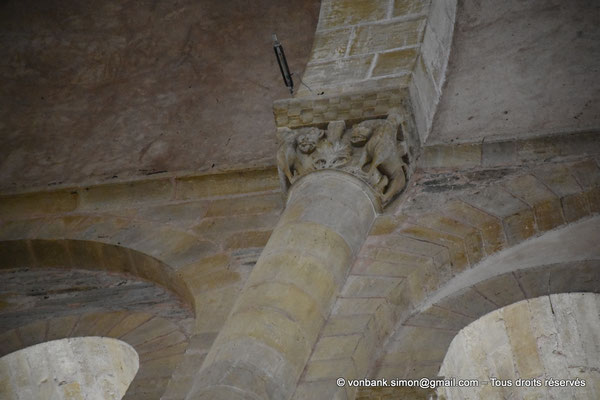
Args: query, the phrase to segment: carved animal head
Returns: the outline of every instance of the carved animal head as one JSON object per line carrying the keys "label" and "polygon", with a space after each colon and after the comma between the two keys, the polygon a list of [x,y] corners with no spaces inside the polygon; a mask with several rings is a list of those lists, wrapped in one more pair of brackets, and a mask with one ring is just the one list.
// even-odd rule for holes
{"label": "carved animal head", "polygon": [[317,128],[304,128],[298,136],[297,139],[297,144],[298,148],[302,153],[306,154],[310,154],[314,152],[320,139],[324,137],[325,131]]}
{"label": "carved animal head", "polygon": [[333,147],[320,150],[316,155],[314,163],[317,169],[333,169],[340,168],[346,165],[351,161],[352,151],[348,145],[337,142]]}
{"label": "carved animal head", "polygon": [[359,124],[353,127],[350,139],[351,144],[356,147],[360,147],[365,145],[371,136],[374,130],[374,126],[371,124],[368,125],[364,124]]}

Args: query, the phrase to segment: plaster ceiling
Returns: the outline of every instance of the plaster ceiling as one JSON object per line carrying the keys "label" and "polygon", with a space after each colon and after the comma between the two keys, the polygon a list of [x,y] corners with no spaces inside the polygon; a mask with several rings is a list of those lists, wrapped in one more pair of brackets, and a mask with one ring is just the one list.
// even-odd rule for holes
{"label": "plaster ceiling", "polygon": [[468,142],[550,134],[594,130],[600,127],[600,5],[597,1],[579,0],[568,2],[556,0],[508,1],[480,0],[465,0],[459,6],[445,85],[428,143]]}
{"label": "plaster ceiling", "polygon": [[271,34],[276,32],[284,46],[291,69],[297,76],[302,74],[312,43],[320,6],[319,0],[278,1],[274,0],[208,0],[128,1],[106,0],[95,2],[45,0],[9,1],[0,3],[0,189],[86,182],[179,170],[205,171],[274,163],[275,145],[274,123],[271,108],[273,100],[290,96],[281,79],[272,48]]}

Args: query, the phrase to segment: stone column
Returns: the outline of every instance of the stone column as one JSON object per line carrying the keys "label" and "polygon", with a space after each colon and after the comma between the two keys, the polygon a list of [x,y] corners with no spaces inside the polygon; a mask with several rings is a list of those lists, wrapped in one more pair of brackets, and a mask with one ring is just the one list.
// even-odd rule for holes
{"label": "stone column", "polygon": [[290,398],[308,359],[337,293],[344,281],[354,257],[364,241],[377,214],[377,201],[367,185],[350,174],[340,171],[325,170],[308,174],[295,183],[290,192],[286,209],[252,272],[225,325],[216,339],[187,398],[191,400],[280,399]]}
{"label": "stone column", "polygon": [[186,400],[251,400],[286,400],[290,398],[303,371],[337,294],[344,282],[355,256],[364,242],[382,203],[387,203],[405,187],[405,165],[402,157],[407,153],[404,143],[398,140],[400,125],[404,119],[395,111],[385,119],[364,121],[347,130],[344,121],[332,121],[326,130],[310,127],[293,130],[285,128],[279,131],[282,142],[277,157],[283,191],[289,191],[287,206],[263,251],[231,313],[209,352]]}

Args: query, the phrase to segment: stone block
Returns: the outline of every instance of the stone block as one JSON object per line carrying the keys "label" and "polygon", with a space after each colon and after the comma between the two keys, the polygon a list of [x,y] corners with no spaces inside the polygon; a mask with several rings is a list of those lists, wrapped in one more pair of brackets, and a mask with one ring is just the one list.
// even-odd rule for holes
{"label": "stone block", "polygon": [[8,195],[0,196],[0,218],[6,219],[26,217],[29,218],[36,215],[55,214],[73,211],[77,208],[79,195],[76,191],[66,190],[60,191],[42,192],[12,195]]}
{"label": "stone block", "polygon": [[521,199],[531,206],[533,206],[538,203],[553,199],[557,199],[557,196],[548,189],[548,188],[532,175],[523,175],[511,179],[505,183],[505,186],[511,194]]}
{"label": "stone block", "polygon": [[[50,341],[51,340],[60,339],[64,338],[69,337],[76,324],[79,319],[79,315],[70,315],[65,317],[49,319],[47,326],[46,340]],[[109,336],[106,332],[102,336]]]}
{"label": "stone block", "polygon": [[312,400],[320,398],[323,398],[335,400],[347,400],[346,393],[335,385],[335,380],[326,380],[322,381],[300,382],[297,387],[291,400]]}
{"label": "stone block", "polygon": [[126,311],[117,311],[115,312],[108,312],[98,313],[91,327],[91,332],[96,336],[106,336],[109,331],[130,313]]}
{"label": "stone block", "polygon": [[[11,330],[0,333],[0,357],[13,352],[20,349],[24,346],[23,345],[15,330]],[[0,394],[2,393],[2,389],[0,389]],[[1,382],[2,377],[0,381]]]}
{"label": "stone block", "polygon": [[286,284],[273,282],[247,287],[240,296],[232,312],[236,314],[246,313],[250,310],[255,309],[264,309],[268,308],[281,314],[286,316],[289,320],[297,324],[304,332],[308,336],[316,334],[328,310],[324,309],[322,299],[315,299],[291,284]]}
{"label": "stone block", "polygon": [[481,144],[459,144],[457,145],[437,145],[425,146],[423,149],[423,168],[465,168],[479,166],[481,163]]}
{"label": "stone block", "polygon": [[[367,73],[372,63],[373,55],[360,56],[362,57],[347,58],[315,64],[309,64],[306,69],[302,80],[309,84],[318,87],[321,85],[331,85],[342,84],[351,81],[361,80],[367,78]],[[349,112],[350,107],[345,107],[341,104],[339,110],[338,119],[345,119],[342,112],[344,109]]]}
{"label": "stone block", "polygon": [[0,241],[0,269],[27,268],[35,265],[35,259],[29,245],[29,241],[23,240],[11,240],[9,241]]}
{"label": "stone block", "polygon": [[491,215],[469,205],[459,200],[453,200],[445,204],[444,208],[451,217],[464,222],[479,229],[483,240],[483,244],[487,254],[491,254],[502,249],[506,242],[502,225],[499,219]]}
{"label": "stone block", "polygon": [[389,4],[388,0],[324,0],[321,6],[321,13],[318,24],[317,31],[327,29],[372,21],[382,20],[386,17]]}
{"label": "stone block", "polygon": [[525,299],[525,296],[520,287],[519,283],[511,272],[477,283],[474,287],[476,291],[480,293],[499,307],[502,307],[516,302]]}
{"label": "stone block", "polygon": [[181,331],[177,330],[137,346],[136,350],[140,356],[140,358],[145,360],[161,358],[161,357],[179,354],[183,354],[188,346],[187,338]]}
{"label": "stone block", "polygon": [[356,335],[333,336],[327,337],[322,337],[317,343],[311,356],[311,361],[326,360],[341,359],[353,354],[358,345],[363,335],[358,334]]}
{"label": "stone block", "polygon": [[152,318],[152,315],[144,313],[135,313],[128,315],[113,327],[107,334],[108,337],[116,338],[120,338],[125,335],[132,331]]}
{"label": "stone block", "polygon": [[586,196],[582,193],[575,193],[577,194],[568,195],[561,198],[561,202],[564,215],[567,222],[573,222],[578,220],[588,215],[589,214],[589,210]]}
{"label": "stone block", "polygon": [[310,60],[315,61],[332,59],[336,59],[344,57],[350,37],[352,29],[348,28],[324,31],[317,31],[315,34]]}
{"label": "stone block", "polygon": [[498,306],[483,296],[477,291],[472,288],[466,288],[455,293],[439,301],[436,305],[454,312],[468,316],[476,319],[498,308]]}
{"label": "stone block", "polygon": [[222,217],[206,218],[192,228],[197,235],[217,241],[221,241],[229,237],[232,233],[262,230],[264,231],[273,229],[279,218],[278,212],[272,212],[264,214],[238,215],[226,216]]}
{"label": "stone block", "polygon": [[427,295],[434,290],[440,287],[442,283],[452,278],[451,264],[449,263],[440,267],[432,264],[428,265],[424,265],[417,269],[406,278],[406,283],[400,285],[406,285],[403,291],[394,291],[390,297],[390,302],[398,306],[398,308],[404,308],[408,310],[420,302],[424,300]]}
{"label": "stone block", "polygon": [[409,318],[404,324],[405,326],[421,327],[437,329],[442,329],[458,331],[470,323],[474,321],[474,318],[451,311],[434,305],[426,310]]}
{"label": "stone block", "polygon": [[376,218],[374,223],[368,236],[373,236],[386,235],[394,232],[399,225],[400,221],[396,217],[392,216],[383,215]]}
{"label": "stone block", "polygon": [[350,353],[356,369],[357,376],[365,376],[367,372],[375,353],[375,346],[379,343],[375,343],[363,336],[358,343],[354,351]]}
{"label": "stone block", "polygon": [[334,316],[366,314],[373,314],[386,300],[382,298],[341,298],[339,297],[335,303],[331,314]]}
{"label": "stone block", "polygon": [[395,234],[380,238],[372,239],[367,238],[367,245],[370,246],[372,245],[392,249],[398,252],[405,252],[411,254],[424,256],[430,258],[434,263],[438,265],[446,263],[449,259],[449,254],[447,249],[443,246],[436,244],[415,239],[411,237]]}
{"label": "stone block", "polygon": [[358,258],[355,263],[351,271],[352,275],[379,275],[399,278],[403,278],[408,276],[415,270],[421,267],[421,265],[416,263],[402,262],[397,263],[393,262],[387,262],[379,261],[369,258]]}
{"label": "stone block", "polygon": [[508,306],[502,310],[502,314],[514,358],[515,364],[519,377],[527,379],[541,376],[544,372],[544,369],[539,358],[538,349],[532,330],[531,323],[531,316],[527,302],[521,302]]}
{"label": "stone block", "polygon": [[590,206],[590,211],[593,213],[600,213],[600,188],[593,188],[586,192],[587,199]]}
{"label": "stone block", "polygon": [[547,166],[541,167],[534,170],[534,175],[538,178],[557,195],[560,197],[566,196],[581,192],[581,187],[571,173],[565,164],[555,164]]}
{"label": "stone block", "polygon": [[376,77],[397,74],[407,73],[411,71],[416,61],[418,53],[417,48],[409,48],[411,49],[396,50],[378,54],[374,69],[372,71],[372,76]]}
{"label": "stone block", "polygon": [[350,55],[354,55],[367,54],[417,45],[420,43],[426,22],[425,18],[415,19],[416,20],[402,21],[370,25],[362,25],[356,28],[356,37],[350,48]]}
{"label": "stone block", "polygon": [[502,218],[510,216],[519,213],[520,211],[529,209],[529,207],[522,201],[513,196],[507,192],[497,187],[493,186],[479,191],[478,193],[466,196],[462,200],[469,204],[470,204],[492,215]]}
{"label": "stone block", "polygon": [[571,173],[577,180],[581,187],[588,190],[593,188],[600,187],[600,169],[595,161],[596,160],[588,160],[573,164],[572,164],[569,169]]}
{"label": "stone block", "polygon": [[467,253],[470,265],[474,265],[483,258],[485,252],[483,248],[483,242],[479,231],[472,227],[450,218],[436,214],[425,214],[427,215],[420,216],[418,220],[419,224],[423,225],[428,227],[463,239]]}
{"label": "stone block", "polygon": [[252,286],[267,282],[276,282],[292,285],[308,294],[317,301],[323,310],[328,310],[331,300],[339,288],[338,285],[339,278],[334,275],[327,264],[320,262],[309,256],[286,252],[263,256],[259,265],[255,267],[247,285]]}
{"label": "stone block", "polygon": [[532,236],[536,233],[534,216],[531,210],[526,209],[509,216],[503,220],[507,241],[511,246],[519,243]]}
{"label": "stone block", "polygon": [[132,254],[137,252],[115,245],[107,245],[105,244],[100,246],[101,254],[102,252],[103,269],[110,272],[127,273],[137,275],[138,273],[137,267],[133,262],[133,257],[138,258],[145,258],[145,255],[136,254],[136,256],[132,256]]}
{"label": "stone block", "polygon": [[107,246],[97,242],[73,240],[69,240],[65,242],[73,264],[79,268],[93,270],[103,269],[105,265],[102,251],[102,247]]}
{"label": "stone block", "polygon": [[46,341],[45,336],[46,338],[47,320],[40,320],[18,328],[19,336],[21,340],[23,347],[27,347],[36,344],[41,343]]}
{"label": "stone block", "polygon": [[79,209],[84,210],[92,210],[121,209],[131,207],[143,203],[156,203],[171,200],[174,194],[173,182],[169,179],[157,179],[159,180],[136,181],[127,183],[113,184],[109,184],[87,187],[79,191],[80,198]]}
{"label": "stone block", "polygon": [[[17,240],[33,237],[46,238],[43,236],[39,236],[38,232],[43,231],[45,226],[52,225],[52,221],[44,218],[35,218],[37,219],[19,220],[3,220],[0,226],[0,240]],[[50,238],[57,238],[58,235],[55,235]],[[46,223],[50,221],[50,224]]]}
{"label": "stone block", "polygon": [[221,262],[222,256],[219,254],[218,259],[213,266],[208,267],[205,261],[191,264],[178,271],[182,279],[193,294],[199,294],[205,291],[216,289],[234,284],[239,283],[241,278],[239,272],[229,269],[229,260],[226,259]]}
{"label": "stone block", "polygon": [[322,337],[330,336],[358,334],[364,331],[372,316],[368,314],[364,314],[360,315],[340,316],[334,316],[330,317],[325,326],[322,333]]}
{"label": "stone block", "polygon": [[217,289],[205,291],[200,293],[196,293],[194,297],[196,310],[203,310],[202,314],[203,318],[197,318],[194,333],[202,333],[218,331],[222,328],[228,315],[231,311],[236,300],[239,296],[243,282],[230,285]]}
{"label": "stone block", "polygon": [[369,252],[373,258],[377,261],[392,263],[397,264],[405,264],[409,266],[416,266],[424,264],[431,262],[431,258],[426,256],[419,255],[408,251],[409,252],[396,251],[389,248],[381,248],[371,247]]}
{"label": "stone block", "polygon": [[235,233],[230,236],[226,239],[225,246],[226,249],[233,249],[256,248],[256,247],[261,248],[265,246],[271,235],[272,231],[268,230],[266,231],[255,231],[241,232]]}
{"label": "stone block", "polygon": [[[407,326],[401,326],[398,330],[395,336],[388,346],[388,351],[383,362],[385,364],[399,364],[408,361],[408,359],[419,360],[440,361],[444,356],[451,342],[456,335],[456,331],[452,330],[431,329],[423,327]],[[421,358],[419,352],[427,352],[426,356]]]}
{"label": "stone block", "polygon": [[347,279],[346,283],[341,292],[341,297],[384,297],[400,283],[403,279],[401,278],[369,276],[362,276],[350,275]]}
{"label": "stone block", "polygon": [[541,137],[521,141],[519,146],[517,149],[517,156],[518,162],[523,163],[541,161],[555,158],[561,154],[561,148],[560,143],[551,137]]}
{"label": "stone block", "polygon": [[[249,337],[280,353],[284,359],[297,367],[304,365],[310,353],[315,338],[309,338],[302,326],[288,318],[280,312],[264,308],[262,309],[250,309],[240,312],[231,315],[222,331],[215,341],[214,346],[221,346],[228,342],[243,338]],[[237,352],[251,351],[240,348]]]}
{"label": "stone block", "polygon": [[422,14],[427,12],[429,7],[429,0],[395,0],[393,7],[393,17],[398,17],[405,16],[413,14]]}
{"label": "stone block", "polygon": [[138,378],[142,379],[147,378],[168,378],[172,373],[176,367],[181,361],[184,356],[180,354],[153,360],[147,361],[143,363],[136,376],[136,380]]}
{"label": "stone block", "polygon": [[493,142],[487,142],[485,140],[482,144],[482,167],[514,166],[516,163],[517,142],[513,141]]}
{"label": "stone block", "polygon": [[342,377],[349,379],[356,379],[356,370],[353,362],[351,358],[342,358],[344,359],[311,361],[307,364],[304,376],[304,380],[308,382],[329,379],[334,386],[335,384],[335,379]]}
{"label": "stone block", "polygon": [[243,196],[210,201],[208,204],[205,217],[225,217],[239,215],[244,215],[270,213],[283,210],[283,198],[280,193],[266,193],[264,194]]}
{"label": "stone block", "polygon": [[541,232],[553,229],[565,223],[562,211],[561,201],[557,199],[551,199],[549,200],[543,201],[536,204],[533,207],[537,229]]}
{"label": "stone block", "polygon": [[208,202],[204,201],[189,202],[174,204],[167,204],[155,206],[145,207],[136,210],[136,216],[141,219],[170,225],[185,229],[197,224],[200,219],[205,216],[208,206]]}
{"label": "stone block", "polygon": [[389,337],[393,330],[398,319],[395,314],[394,305],[387,301],[379,306],[375,311],[372,318],[369,322],[367,329],[364,333],[364,337],[371,342],[376,343],[381,343]]}
{"label": "stone block", "polygon": [[402,229],[402,233],[406,235],[411,236],[417,239],[422,240],[441,245],[447,248],[450,254],[450,258],[453,268],[454,273],[458,273],[467,268],[469,264],[464,242],[463,240],[456,236],[437,231],[432,229],[415,225],[413,225]]}
{"label": "stone block", "polygon": [[263,257],[275,252],[288,251],[313,257],[329,267],[332,273],[336,278],[336,282],[341,282],[345,277],[352,252],[344,239],[332,230],[316,223],[299,223],[281,224],[274,231],[268,245],[263,252]]}
{"label": "stone block", "polygon": [[72,261],[67,248],[67,242],[63,240],[32,240],[30,242],[32,251],[36,260],[43,260],[43,267],[48,268],[72,268]]}
{"label": "stone block", "polygon": [[267,168],[261,169],[235,172],[231,172],[193,177],[184,177],[176,178],[176,197],[180,200],[185,200],[207,198],[231,195],[275,190],[279,190],[279,182],[277,172],[275,168]]}
{"label": "stone block", "polygon": [[142,323],[120,337],[120,339],[135,347],[149,341],[170,333],[177,329],[177,326],[170,321],[159,317],[154,317]]}

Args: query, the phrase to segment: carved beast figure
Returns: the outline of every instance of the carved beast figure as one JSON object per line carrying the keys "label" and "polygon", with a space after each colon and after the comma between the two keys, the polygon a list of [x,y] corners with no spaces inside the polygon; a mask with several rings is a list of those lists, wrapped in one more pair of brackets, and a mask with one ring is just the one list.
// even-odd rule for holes
{"label": "carved beast figure", "polygon": [[370,163],[367,174],[370,178],[378,172],[388,177],[388,184],[382,198],[384,204],[401,191],[404,187],[406,183],[406,179],[404,169],[406,165],[402,159],[406,152],[403,146],[398,144],[396,139],[396,135],[398,128],[403,120],[401,116],[397,113],[393,111],[386,120],[377,120],[365,121],[357,125],[353,130],[351,137],[351,143],[355,146],[364,146],[365,148],[358,165],[361,169]]}
{"label": "carved beast figure", "polygon": [[312,155],[317,148],[319,141],[325,136],[325,131],[313,127],[308,128],[303,128],[293,131],[288,128],[282,128],[278,133],[282,142],[277,153],[277,160],[280,182],[286,191],[298,177],[315,170],[315,164]]}

